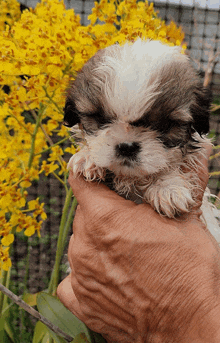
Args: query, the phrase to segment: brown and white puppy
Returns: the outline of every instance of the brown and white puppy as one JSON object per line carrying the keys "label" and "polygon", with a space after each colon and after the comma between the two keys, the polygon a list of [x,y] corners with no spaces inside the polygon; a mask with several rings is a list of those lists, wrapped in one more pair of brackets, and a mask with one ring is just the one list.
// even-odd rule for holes
{"label": "brown and white puppy", "polygon": [[[133,43],[128,42],[122,46],[115,44],[97,52],[84,66],[68,89],[65,110],[64,124],[71,128],[82,147],[80,151],[71,158],[70,163],[75,175],[82,174],[89,181],[98,179],[105,180],[106,172],[112,172],[114,188],[118,193],[130,197],[135,194],[135,201],[141,200],[151,204],[156,211],[171,218],[182,213],[190,211],[195,202],[195,191],[198,186],[198,180],[193,170],[199,163],[200,158],[207,140],[203,135],[209,132],[209,118],[210,96],[203,86],[188,57],[181,53],[181,48],[165,45],[158,41],[144,40],[139,39]],[[192,171],[186,173],[182,171],[185,165],[192,167]]]}

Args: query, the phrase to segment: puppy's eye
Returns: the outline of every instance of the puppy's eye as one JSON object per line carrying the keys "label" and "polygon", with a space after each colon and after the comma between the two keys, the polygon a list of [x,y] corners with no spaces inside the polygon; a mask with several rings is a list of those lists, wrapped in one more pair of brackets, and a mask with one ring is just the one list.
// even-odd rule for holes
{"label": "puppy's eye", "polygon": [[110,118],[106,116],[100,115],[99,114],[94,117],[94,118],[97,123],[99,126],[100,127],[102,127],[106,125],[111,123],[112,122],[111,118]]}
{"label": "puppy's eye", "polygon": [[84,131],[88,134],[93,134],[97,131],[101,129],[104,129],[108,124],[112,123],[112,119],[101,110],[98,110],[100,111],[86,113],[82,113],[81,116],[81,122],[83,126]]}
{"label": "puppy's eye", "polygon": [[147,117],[142,117],[144,118],[141,118],[133,122],[130,122],[130,125],[137,127],[142,127],[147,128],[151,126],[151,125]]}
{"label": "puppy's eye", "polygon": [[101,128],[106,125],[111,123],[112,121],[112,120],[109,116],[105,115],[103,111],[98,111],[96,112],[84,114],[85,120],[87,120],[89,122],[93,122],[93,124],[97,124],[98,128]]}

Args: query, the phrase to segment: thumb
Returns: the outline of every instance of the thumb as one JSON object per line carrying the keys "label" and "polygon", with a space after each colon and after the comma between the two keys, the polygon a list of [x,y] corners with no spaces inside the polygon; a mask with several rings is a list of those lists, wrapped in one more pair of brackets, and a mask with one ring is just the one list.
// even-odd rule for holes
{"label": "thumb", "polygon": [[124,199],[115,192],[111,190],[105,185],[102,183],[100,183],[92,181],[85,181],[83,177],[82,176],[78,176],[75,178],[72,171],[70,171],[68,181],[73,191],[73,193],[77,200],[80,205],[80,208],[83,209],[83,207],[88,207],[91,202],[94,204],[102,204],[104,200],[108,200],[108,202],[112,201],[115,207],[115,201],[126,202],[126,200]]}
{"label": "thumb", "polygon": [[80,319],[83,315],[81,311],[79,303],[76,297],[72,287],[71,280],[72,277],[70,273],[58,286],[57,291],[57,295],[60,300],[64,305],[67,308],[76,316]]}

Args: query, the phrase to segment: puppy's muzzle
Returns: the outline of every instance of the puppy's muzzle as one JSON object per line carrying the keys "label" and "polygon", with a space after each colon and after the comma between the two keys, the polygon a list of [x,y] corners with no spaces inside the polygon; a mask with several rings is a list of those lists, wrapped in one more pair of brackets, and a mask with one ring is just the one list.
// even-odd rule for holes
{"label": "puppy's muzzle", "polygon": [[127,158],[131,160],[135,160],[137,157],[137,155],[140,151],[140,147],[139,143],[135,142],[131,143],[121,143],[115,146],[116,153],[116,157],[118,158],[122,157],[123,158]]}

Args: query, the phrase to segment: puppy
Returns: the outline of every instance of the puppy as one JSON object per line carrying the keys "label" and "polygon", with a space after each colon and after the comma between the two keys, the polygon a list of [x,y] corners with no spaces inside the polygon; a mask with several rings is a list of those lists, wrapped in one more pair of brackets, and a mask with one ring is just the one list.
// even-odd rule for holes
{"label": "puppy", "polygon": [[159,213],[171,218],[190,211],[195,203],[195,197],[199,183],[194,169],[199,167],[200,158],[205,152],[204,147],[209,140],[203,136],[209,131],[209,111],[211,99],[208,91],[203,86],[188,57],[181,53],[181,48],[165,45],[158,41],[138,39],[135,43],[128,42],[122,46],[116,44],[99,51],[85,64],[68,90],[64,112],[64,124],[71,128],[77,141],[81,144],[81,150],[71,158],[70,162],[74,175],[82,174],[87,181],[100,180],[105,180],[106,175],[111,175],[114,189],[120,194],[137,202],[147,202]]}

